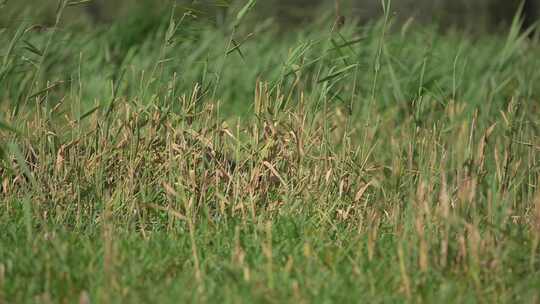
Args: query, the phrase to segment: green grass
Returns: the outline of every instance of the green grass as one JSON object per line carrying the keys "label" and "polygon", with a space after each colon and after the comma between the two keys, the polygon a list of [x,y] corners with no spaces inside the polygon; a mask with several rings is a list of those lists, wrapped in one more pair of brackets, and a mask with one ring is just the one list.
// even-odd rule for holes
{"label": "green grass", "polygon": [[[189,15],[173,15],[148,21],[137,14],[103,27],[65,26],[38,31],[27,22],[0,32],[0,155],[0,303],[115,302],[131,303],[224,302],[314,303],[343,302],[512,302],[537,303],[540,299],[540,67],[538,42],[519,34],[516,23],[505,37],[488,35],[471,37],[457,32],[441,33],[425,25],[399,26],[388,16],[367,26],[331,30],[331,16],[304,28],[282,33],[269,21],[236,18],[238,25],[220,29],[199,23]],[[61,23],[63,11],[60,7],[56,19]]]}

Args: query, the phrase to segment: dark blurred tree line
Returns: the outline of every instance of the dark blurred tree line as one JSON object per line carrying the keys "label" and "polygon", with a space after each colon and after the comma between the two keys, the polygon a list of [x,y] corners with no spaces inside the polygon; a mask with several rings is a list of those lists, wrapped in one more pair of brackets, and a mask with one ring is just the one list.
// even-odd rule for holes
{"label": "dark blurred tree line", "polygon": [[[422,22],[439,24],[442,28],[457,27],[478,31],[504,29],[510,24],[519,7],[523,4],[521,17],[524,28],[530,28],[540,17],[540,0],[391,0],[391,12],[396,19],[401,21],[412,20]],[[72,21],[86,20],[95,23],[105,23],[139,14],[140,19],[159,16],[170,8],[171,2],[176,3],[178,10],[190,13],[200,20],[212,20],[218,27],[227,23],[227,17],[234,16],[229,12],[236,12],[248,0],[175,0],[106,0],[91,0],[91,1],[69,9],[68,19]],[[329,15],[336,14],[333,0],[258,0],[252,15],[257,21],[270,18],[287,27],[308,22],[323,14]],[[54,19],[54,11],[57,1],[16,0],[18,1],[7,1],[7,7],[0,8],[0,26],[7,26],[14,21],[25,12],[41,21]],[[353,20],[362,23],[378,18],[382,15],[381,0],[340,0],[341,13],[349,22]]]}
{"label": "dark blurred tree line", "polygon": [[[540,5],[540,0],[409,0],[393,0],[392,5],[392,11],[398,18],[403,20],[413,18],[423,22],[434,22],[442,25],[457,26],[473,28],[480,26],[490,28],[500,28],[509,24],[522,4],[522,20],[524,28],[529,28],[538,20]],[[258,13],[276,19],[282,24],[296,24],[308,21],[320,12],[321,5],[328,11],[332,9],[335,0],[267,0],[257,2]],[[189,9],[196,15],[213,19],[219,24],[224,22],[227,10],[232,6],[241,4],[246,1],[234,0],[177,0],[177,5],[182,8]],[[353,19],[365,21],[381,16],[381,0],[340,0],[343,13],[349,20]],[[95,23],[113,20],[119,11],[142,1],[134,0],[121,0],[115,1],[95,0],[86,6],[86,11]],[[153,1],[151,6],[162,6]],[[164,1],[159,3],[168,3]]]}
{"label": "dark blurred tree line", "polygon": [[[539,8],[540,8],[539,1],[533,0],[525,0],[522,4],[522,16],[521,16],[523,24],[522,27],[526,29],[532,27],[538,19],[539,13],[540,15]],[[509,12],[516,12],[516,7],[519,7],[520,2],[517,1],[499,0],[492,4],[492,13],[495,18],[501,20],[508,20],[509,16]]]}

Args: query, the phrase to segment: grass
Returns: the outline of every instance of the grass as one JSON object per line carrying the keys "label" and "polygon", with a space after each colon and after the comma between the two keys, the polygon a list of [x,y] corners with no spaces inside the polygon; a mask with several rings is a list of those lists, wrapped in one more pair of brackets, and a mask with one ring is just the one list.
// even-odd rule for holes
{"label": "grass", "polygon": [[[540,129],[538,42],[520,34],[516,22],[506,37],[489,35],[471,37],[457,32],[439,33],[435,28],[394,24],[389,15],[370,25],[331,30],[332,16],[288,34],[275,29],[272,23],[238,19],[230,27],[217,29],[173,12],[170,17],[145,23],[135,15],[106,27],[76,28],[67,26],[39,29],[29,23],[1,31],[0,107],[1,173],[0,236],[0,303],[219,302],[513,302],[536,303],[540,300]],[[61,5],[56,13],[58,26],[67,7]]]}

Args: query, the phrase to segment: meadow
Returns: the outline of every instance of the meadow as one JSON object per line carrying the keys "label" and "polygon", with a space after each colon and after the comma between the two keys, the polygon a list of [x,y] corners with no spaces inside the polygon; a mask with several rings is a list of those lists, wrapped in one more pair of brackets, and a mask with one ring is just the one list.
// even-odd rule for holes
{"label": "meadow", "polygon": [[380,19],[360,26],[350,22],[338,30],[329,12],[308,25],[286,30],[269,20],[253,18],[258,6],[239,6],[225,26],[219,27],[172,8],[155,17],[139,12],[106,25],[64,24],[71,2],[61,1],[52,23],[44,27],[26,19],[0,31],[0,303],[386,303],[390,302],[497,303],[540,303],[540,65],[538,40],[520,32],[517,19],[504,34],[468,33],[409,22],[395,23],[390,9],[385,6]]}

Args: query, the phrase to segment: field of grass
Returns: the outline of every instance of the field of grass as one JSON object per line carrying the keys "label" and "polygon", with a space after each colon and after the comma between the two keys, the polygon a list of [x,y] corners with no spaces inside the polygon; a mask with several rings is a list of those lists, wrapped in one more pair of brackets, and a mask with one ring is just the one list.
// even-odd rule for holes
{"label": "field of grass", "polygon": [[239,8],[229,27],[219,29],[172,10],[164,18],[146,18],[145,14],[133,15],[104,26],[62,25],[62,15],[71,8],[59,6],[53,26],[37,27],[29,19],[0,31],[0,303],[171,303],[194,302],[241,303],[382,303],[393,302],[540,303],[540,46],[519,33],[516,23],[505,36],[441,33],[434,27],[394,24],[389,13],[373,24],[333,29],[330,15],[306,27],[286,31]]}

